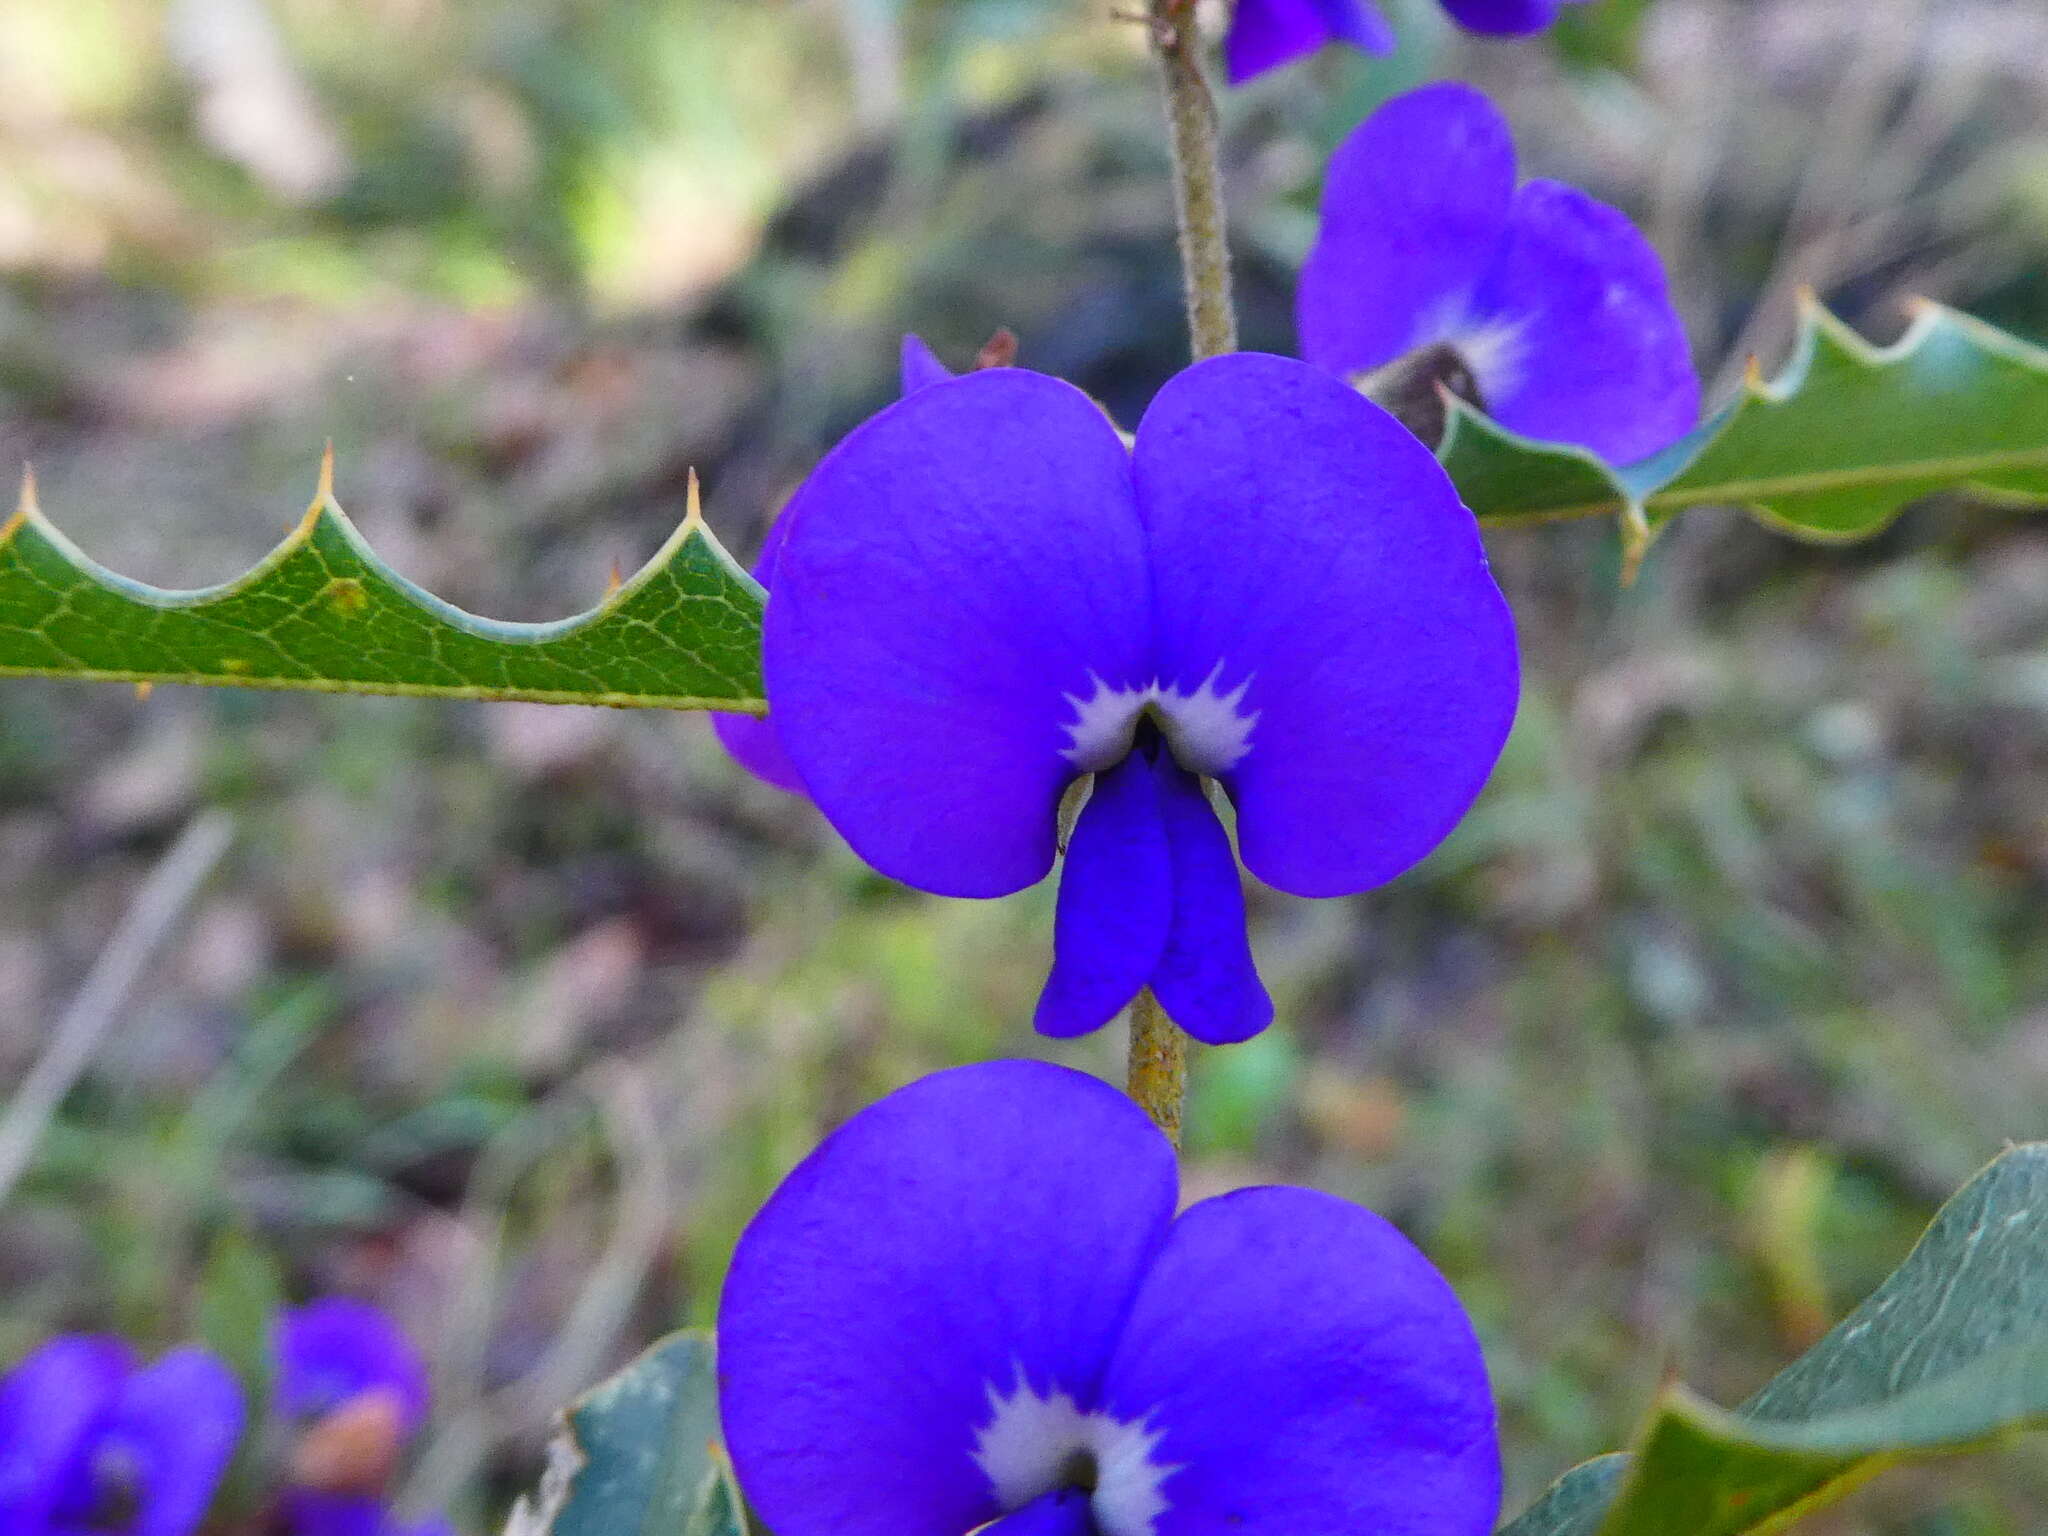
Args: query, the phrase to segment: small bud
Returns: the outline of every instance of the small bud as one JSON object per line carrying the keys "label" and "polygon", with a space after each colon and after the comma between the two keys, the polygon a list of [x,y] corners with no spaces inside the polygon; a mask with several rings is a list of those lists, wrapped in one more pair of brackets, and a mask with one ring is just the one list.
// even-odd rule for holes
{"label": "small bud", "polygon": [[1019,350],[1018,337],[1005,326],[997,330],[981,348],[973,365],[975,371],[1014,366]]}

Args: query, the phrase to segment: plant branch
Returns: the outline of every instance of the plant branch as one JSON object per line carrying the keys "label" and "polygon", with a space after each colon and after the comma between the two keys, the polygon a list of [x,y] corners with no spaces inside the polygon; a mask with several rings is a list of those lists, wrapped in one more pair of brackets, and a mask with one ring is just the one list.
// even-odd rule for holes
{"label": "plant branch", "polygon": [[1149,987],[1139,993],[1131,1008],[1127,1093],[1145,1110],[1177,1149],[1180,1145],[1187,1078],[1187,1037],[1168,1016]]}
{"label": "plant branch", "polygon": [[1236,350],[1237,336],[1218,145],[1217,109],[1199,58],[1201,45],[1194,0],[1149,0],[1148,18],[1154,51],[1161,65],[1173,161],[1176,209],[1193,355],[1199,360]]}

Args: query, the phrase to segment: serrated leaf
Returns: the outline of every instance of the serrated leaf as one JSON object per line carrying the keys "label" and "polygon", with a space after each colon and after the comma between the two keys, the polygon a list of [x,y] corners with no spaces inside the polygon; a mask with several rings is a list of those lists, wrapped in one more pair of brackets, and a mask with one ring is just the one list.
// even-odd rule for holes
{"label": "serrated leaf", "polygon": [[759,670],[760,589],[720,546],[700,517],[693,483],[689,514],[672,538],[638,573],[588,612],[550,623],[501,623],[467,614],[399,576],[374,553],[334,499],[329,472],[323,471],[319,493],[299,526],[252,572],[217,587],[177,593],[120,577],[83,554],[40,513],[30,483],[19,511],[0,528],[0,675],[46,675],[88,679],[752,712],[764,710]]}
{"label": "serrated leaf", "polygon": [[1944,1207],[1905,1263],[1843,1322],[1739,1410],[1727,1413],[1675,1386],[1662,1395],[1625,1465],[1613,1456],[1575,1470],[1504,1531],[1502,1536],[1731,1536],[1776,1531],[1893,1462],[1972,1448],[2012,1430],[2048,1423],[2048,1142],[2016,1148],[1994,1162]]}
{"label": "serrated leaf", "polygon": [[551,1448],[549,1471],[534,1501],[521,1500],[509,1523],[506,1536],[746,1536],[743,1508],[720,1448],[714,1342],[706,1332],[685,1332],[670,1336],[585,1396],[565,1414],[562,1432]]}
{"label": "serrated leaf", "polygon": [[1508,523],[1610,513],[1652,529],[1689,506],[1740,505],[1768,524],[1813,540],[1846,540],[1876,534],[1916,498],[1957,486],[2025,506],[2048,502],[2048,354],[1967,315],[1924,303],[1904,336],[1890,347],[1875,348],[1814,302],[1804,305],[1791,360],[1773,381],[1751,375],[1738,398],[1670,448],[1642,463],[1615,469],[1585,449],[1513,435],[1462,401],[1453,400],[1439,457],[1482,522]]}

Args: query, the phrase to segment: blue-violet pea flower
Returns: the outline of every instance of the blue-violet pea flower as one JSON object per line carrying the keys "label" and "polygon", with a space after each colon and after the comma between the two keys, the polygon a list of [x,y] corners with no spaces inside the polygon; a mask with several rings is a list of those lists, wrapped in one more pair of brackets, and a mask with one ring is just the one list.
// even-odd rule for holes
{"label": "blue-violet pea flower", "polygon": [[741,1489],[777,1536],[1195,1536],[1485,1536],[1501,1493],[1495,1416],[1480,1349],[1453,1291],[1425,1257],[1384,1220],[1345,1200],[1299,1188],[1252,1188],[1199,1202],[1179,1215],[1174,1151],[1141,1110],[1101,1081],[1048,1063],[1002,1061],[955,1069],[917,1082],[853,1117],[791,1175],[742,1235],[722,1296],[719,1323],[722,1422]]}
{"label": "blue-violet pea flower", "polygon": [[1658,255],[1623,214],[1575,188],[1538,178],[1517,186],[1515,149],[1507,123],[1483,93],[1459,83],[1439,83],[1392,99],[1354,130],[1331,158],[1318,237],[1300,278],[1296,315],[1302,355],[1401,410],[1395,396],[1417,385],[1431,404],[1437,382],[1449,383],[1506,428],[1535,438],[1583,445],[1613,463],[1632,463],[1666,446],[1696,424],[1701,390]]}
{"label": "blue-violet pea flower", "polygon": [[[775,787],[800,795],[805,792],[800,775],[784,750],[776,724],[768,717],[719,712],[712,714],[716,736],[731,757],[754,776]],[[907,334],[902,339],[899,365],[900,395],[906,397],[927,386],[955,377],[919,335]],[[786,514],[771,524],[751,573],[764,588],[772,588],[777,559],[789,526]]]}
{"label": "blue-violet pea flower", "polygon": [[[1391,54],[1398,43],[1394,32],[1371,0],[1237,0],[1223,48],[1229,83],[1241,84],[1261,74],[1296,61],[1332,43],[1342,43],[1371,54]],[[1443,9],[1457,23],[1471,32],[1500,36],[1526,35],[1548,27],[1571,0],[1440,0]]]}
{"label": "blue-violet pea flower", "polygon": [[1210,1043],[1246,1039],[1270,1022],[1272,1007],[1252,964],[1237,860],[1203,783],[1213,780],[1234,804],[1238,850],[1253,875],[1285,892],[1324,897],[1367,890],[1405,871],[1446,837],[1487,780],[1516,711],[1518,665],[1510,615],[1489,572],[1475,523],[1433,455],[1391,416],[1330,375],[1287,358],[1240,353],[1195,364],[1159,391],[1128,448],[1097,404],[1069,384],[1018,368],[978,372],[921,389],[856,429],[818,467],[788,507],[764,629],[764,679],[783,746],[814,801],[860,856],[884,874],[940,895],[993,898],[1034,884],[1051,870],[1070,793],[1091,789],[1072,826],[1054,928],[1055,961],[1034,1020],[1044,1034],[1072,1036],[1102,1026],[1147,985],[1182,1028]]}
{"label": "blue-violet pea flower", "polygon": [[[402,1448],[423,1426],[430,1406],[427,1363],[396,1321],[372,1303],[333,1295],[279,1313],[272,1326],[276,1400],[280,1412],[308,1433],[294,1472],[337,1480],[338,1486],[293,1486],[282,1496],[282,1528],[292,1536],[449,1536],[449,1527],[438,1518],[407,1524],[391,1513],[381,1496]],[[339,1429],[347,1466],[305,1466],[306,1447]]]}
{"label": "blue-violet pea flower", "polygon": [[70,1334],[49,1341],[0,1380],[0,1531],[9,1536],[191,1536],[207,1513],[243,1431],[244,1405],[235,1377],[221,1361],[196,1346],[174,1349],[145,1367],[119,1339]]}
{"label": "blue-violet pea flower", "polygon": [[300,1422],[315,1420],[373,1395],[390,1402],[401,1437],[410,1438],[425,1422],[429,1401],[427,1369],[422,1356],[395,1321],[377,1307],[351,1297],[331,1296],[279,1312],[273,1326],[276,1404],[282,1413]]}

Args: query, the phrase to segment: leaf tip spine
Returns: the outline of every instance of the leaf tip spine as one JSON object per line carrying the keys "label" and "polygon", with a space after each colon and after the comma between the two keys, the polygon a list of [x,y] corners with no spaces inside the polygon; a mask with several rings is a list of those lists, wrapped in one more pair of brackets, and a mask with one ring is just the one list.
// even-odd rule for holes
{"label": "leaf tip spine", "polygon": [[688,474],[685,525],[702,527],[704,523],[702,508],[700,479],[697,471],[693,465]]}

